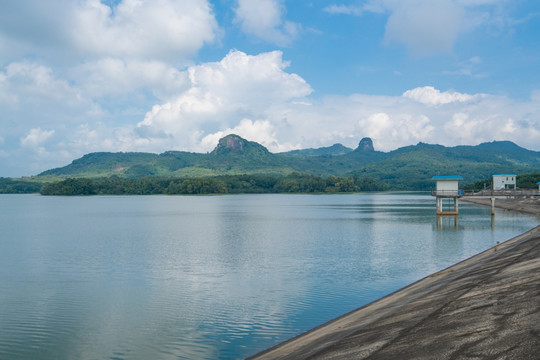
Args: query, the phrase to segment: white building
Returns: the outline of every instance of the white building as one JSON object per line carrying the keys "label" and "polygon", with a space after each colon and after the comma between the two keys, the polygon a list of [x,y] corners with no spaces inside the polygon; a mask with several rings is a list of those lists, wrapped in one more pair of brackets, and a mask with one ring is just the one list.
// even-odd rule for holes
{"label": "white building", "polygon": [[515,189],[516,187],[516,174],[494,174],[493,177],[493,188],[494,190]]}
{"label": "white building", "polygon": [[[458,198],[462,196],[462,192],[458,186],[458,182],[464,179],[460,176],[453,175],[449,176],[433,176],[432,180],[436,181],[436,190],[431,194],[436,197],[436,209],[437,215],[458,215],[459,209],[459,205]],[[443,202],[445,198],[453,199],[453,209],[443,210]]]}
{"label": "white building", "polygon": [[449,176],[432,176],[432,180],[436,181],[436,196],[451,197],[458,196],[462,195],[459,192],[458,182],[464,179],[460,176],[453,175]]}

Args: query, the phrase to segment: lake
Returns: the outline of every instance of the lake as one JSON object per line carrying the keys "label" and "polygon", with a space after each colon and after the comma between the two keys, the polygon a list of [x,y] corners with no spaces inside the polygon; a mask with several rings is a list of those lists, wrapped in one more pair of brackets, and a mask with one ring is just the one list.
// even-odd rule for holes
{"label": "lake", "polygon": [[0,359],[233,359],[244,358],[379,298],[408,284],[524,232],[538,225],[538,218],[498,209],[493,222],[488,208],[461,202],[459,220],[445,216],[439,223],[435,214],[435,199],[426,194],[376,194],[312,195],[156,196],[45,197],[37,195],[0,195]]}

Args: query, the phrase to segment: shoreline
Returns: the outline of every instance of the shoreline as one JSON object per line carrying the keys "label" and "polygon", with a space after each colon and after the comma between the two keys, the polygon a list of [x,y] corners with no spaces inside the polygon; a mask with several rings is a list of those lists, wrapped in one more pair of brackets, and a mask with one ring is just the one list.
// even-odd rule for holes
{"label": "shoreline", "polygon": [[[449,267],[417,281],[379,299],[248,358],[252,360],[281,359],[369,359],[406,358],[419,359],[469,357],[480,359],[507,358],[534,358],[540,350],[540,341],[537,335],[540,331],[540,293],[538,289],[540,281],[540,225],[526,232]],[[540,201],[525,202],[517,199],[496,199],[500,208],[540,216]],[[469,202],[490,206],[490,200],[486,199],[486,204],[474,201]]]}
{"label": "shoreline", "polygon": [[[497,198],[495,201],[495,207],[509,211],[515,211],[527,214],[535,215],[540,217],[540,196],[535,198],[517,199]],[[460,199],[467,202],[485,206],[491,206],[491,200],[488,198],[481,198],[467,197],[465,196]]]}

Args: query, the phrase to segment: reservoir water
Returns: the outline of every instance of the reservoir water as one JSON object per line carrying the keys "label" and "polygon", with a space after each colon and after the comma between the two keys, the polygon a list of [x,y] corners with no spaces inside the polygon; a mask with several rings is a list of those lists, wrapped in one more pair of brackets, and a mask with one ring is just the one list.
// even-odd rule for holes
{"label": "reservoir water", "polygon": [[492,222],[489,208],[460,202],[460,218],[448,217],[437,222],[434,198],[420,194],[385,194],[312,195],[156,196],[44,197],[37,195],[0,195],[0,359],[236,359],[246,357],[332,319],[532,228],[538,224],[539,218],[498,210]]}

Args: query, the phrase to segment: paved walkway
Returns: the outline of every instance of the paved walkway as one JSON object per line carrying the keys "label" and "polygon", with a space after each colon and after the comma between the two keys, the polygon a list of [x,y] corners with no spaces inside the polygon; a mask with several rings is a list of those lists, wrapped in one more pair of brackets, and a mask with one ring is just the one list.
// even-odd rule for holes
{"label": "paved walkway", "polygon": [[253,357],[253,359],[519,359],[540,359],[540,226],[528,232],[440,272],[434,274],[385,297]]}

